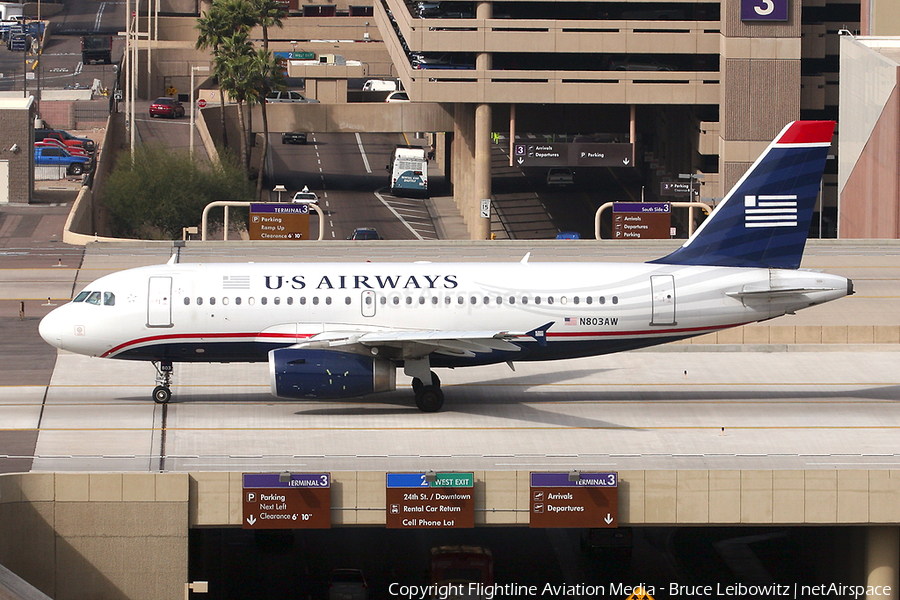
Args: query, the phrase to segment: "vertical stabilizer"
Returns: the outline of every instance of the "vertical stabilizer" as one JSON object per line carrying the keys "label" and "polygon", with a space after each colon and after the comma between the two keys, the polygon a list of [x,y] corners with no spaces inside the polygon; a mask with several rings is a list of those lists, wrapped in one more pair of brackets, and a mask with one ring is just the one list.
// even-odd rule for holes
{"label": "vertical stabilizer", "polygon": [[715,210],[684,245],[670,255],[651,262],[669,264],[782,268],[797,269],[800,264],[824,170],[827,153],[831,143],[835,121],[796,121],[787,125],[718,205]]}

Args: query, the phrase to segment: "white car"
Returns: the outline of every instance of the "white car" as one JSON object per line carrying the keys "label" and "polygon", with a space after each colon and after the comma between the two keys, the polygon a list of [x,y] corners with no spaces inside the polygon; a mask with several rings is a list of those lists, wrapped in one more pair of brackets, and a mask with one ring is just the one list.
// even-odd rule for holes
{"label": "white car", "polygon": [[300,93],[295,91],[276,91],[269,93],[266,97],[266,103],[284,103],[288,102],[301,103],[319,103],[319,100],[306,97]]}
{"label": "white car", "polygon": [[574,184],[574,175],[571,169],[567,168],[550,168],[547,175],[546,182],[548,186],[570,186]]}
{"label": "white car", "polygon": [[303,204],[318,204],[319,199],[315,192],[310,191],[306,186],[300,191],[296,192],[291,201],[292,203]]}
{"label": "white car", "polygon": [[411,102],[410,101],[407,91],[396,91],[389,93],[385,100],[386,104],[387,103]]}

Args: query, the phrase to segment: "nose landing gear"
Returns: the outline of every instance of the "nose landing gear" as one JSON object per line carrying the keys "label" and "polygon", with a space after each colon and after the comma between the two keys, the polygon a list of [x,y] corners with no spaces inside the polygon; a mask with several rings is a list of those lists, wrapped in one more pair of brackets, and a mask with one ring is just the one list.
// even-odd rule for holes
{"label": "nose landing gear", "polygon": [[173,369],[172,361],[152,361],[157,372],[156,379],[157,384],[152,393],[153,401],[159,404],[167,404],[171,399],[171,392],[170,388]]}

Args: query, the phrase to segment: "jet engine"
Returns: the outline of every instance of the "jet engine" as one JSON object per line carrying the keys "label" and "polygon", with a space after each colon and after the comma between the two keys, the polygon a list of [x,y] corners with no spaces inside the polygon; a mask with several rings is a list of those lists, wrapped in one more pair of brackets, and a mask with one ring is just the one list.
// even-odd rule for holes
{"label": "jet engine", "polygon": [[352,353],[328,350],[283,348],[269,351],[271,393],[279,398],[340,398],[366,395],[371,393],[395,390],[396,383],[396,367],[388,360]]}

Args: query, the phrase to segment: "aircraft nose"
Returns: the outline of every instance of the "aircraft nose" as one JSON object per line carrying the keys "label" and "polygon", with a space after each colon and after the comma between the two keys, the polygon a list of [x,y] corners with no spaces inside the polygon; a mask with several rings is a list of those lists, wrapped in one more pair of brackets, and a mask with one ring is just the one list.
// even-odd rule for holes
{"label": "aircraft nose", "polygon": [[46,315],[39,324],[39,334],[49,345],[62,349],[62,329],[63,325],[62,318],[57,308]]}

